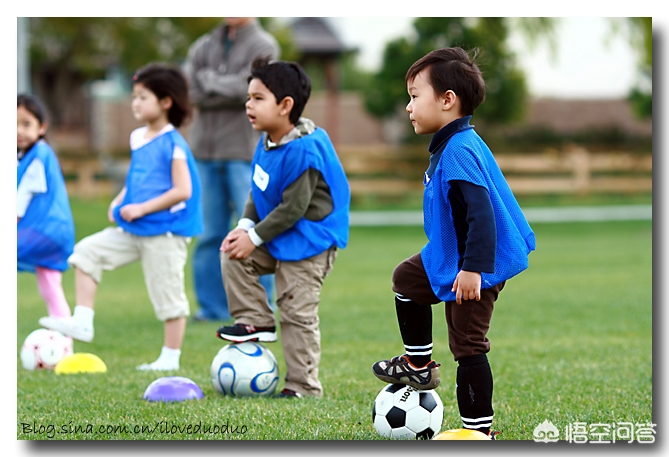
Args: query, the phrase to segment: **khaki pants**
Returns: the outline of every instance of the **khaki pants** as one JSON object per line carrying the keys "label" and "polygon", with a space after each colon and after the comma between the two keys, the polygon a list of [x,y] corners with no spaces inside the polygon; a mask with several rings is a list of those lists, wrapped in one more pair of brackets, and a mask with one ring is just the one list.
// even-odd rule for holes
{"label": "khaki pants", "polygon": [[190,238],[170,234],[154,236],[137,236],[124,231],[117,227],[109,227],[84,238],[75,245],[73,253],[68,259],[69,265],[78,268],[93,278],[99,284],[104,270],[111,270],[136,261],[141,261],[146,287],[157,318],[164,321],[189,315],[189,302],[185,293],[184,270],[188,254],[187,248]]}
{"label": "khaki pants", "polygon": [[285,387],[308,396],[322,396],[322,386],[318,378],[318,370],[320,359],[320,336],[318,312],[320,293],[324,280],[332,269],[336,256],[336,248],[333,247],[316,256],[299,261],[289,262],[277,261],[263,245],[254,250],[250,256],[243,260],[230,260],[225,253],[221,253],[221,267],[230,313],[235,319],[235,323],[253,325],[257,327],[269,327],[276,326],[275,317],[267,301],[267,294],[259,281],[259,276],[274,273],[275,277],[277,296],[276,302],[280,318],[281,341],[286,365]]}

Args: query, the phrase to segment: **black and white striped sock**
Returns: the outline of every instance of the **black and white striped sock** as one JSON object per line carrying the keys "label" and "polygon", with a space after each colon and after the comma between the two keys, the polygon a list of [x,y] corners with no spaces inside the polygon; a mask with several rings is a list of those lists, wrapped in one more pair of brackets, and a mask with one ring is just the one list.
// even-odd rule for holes
{"label": "black and white striped sock", "polygon": [[494,414],[492,406],[493,381],[491,369],[485,353],[460,359],[457,371],[456,394],[463,427],[469,429],[478,430],[487,435],[491,428]]}
{"label": "black and white striped sock", "polygon": [[428,305],[421,305],[400,294],[396,294],[395,301],[399,326],[406,353],[409,357],[410,362],[417,367],[422,367],[428,364],[432,359],[432,350],[433,346],[432,337],[432,307]]}

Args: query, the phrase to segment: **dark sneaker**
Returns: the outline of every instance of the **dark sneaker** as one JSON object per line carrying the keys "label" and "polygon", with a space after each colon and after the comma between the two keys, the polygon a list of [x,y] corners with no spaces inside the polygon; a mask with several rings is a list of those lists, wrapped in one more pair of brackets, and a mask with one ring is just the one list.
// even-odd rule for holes
{"label": "dark sneaker", "polygon": [[428,390],[435,389],[440,383],[440,379],[439,364],[431,360],[425,367],[419,368],[413,366],[409,361],[407,354],[394,357],[390,360],[384,360],[377,362],[373,365],[372,369],[376,377],[385,382],[396,384],[405,384],[420,390]]}
{"label": "dark sneaker", "polygon": [[277,342],[276,327],[256,327],[252,325],[242,324],[235,324],[233,325],[220,327],[217,331],[217,336],[222,339],[230,341],[235,343],[256,341],[261,342]]}
{"label": "dark sneaker", "polygon": [[301,398],[303,395],[300,393],[290,389],[285,388],[275,397],[280,398]]}
{"label": "dark sneaker", "polygon": [[491,430],[490,430],[488,434],[489,438],[492,440],[497,440],[496,436],[500,434],[502,432]]}

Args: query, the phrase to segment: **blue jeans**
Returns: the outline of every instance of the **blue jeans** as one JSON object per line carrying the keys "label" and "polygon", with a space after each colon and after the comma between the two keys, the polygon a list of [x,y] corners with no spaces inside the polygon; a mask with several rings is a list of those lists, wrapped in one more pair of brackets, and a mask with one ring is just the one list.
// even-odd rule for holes
{"label": "blue jeans", "polygon": [[[251,169],[250,162],[240,160],[218,161],[196,160],[202,186],[201,200],[204,220],[204,232],[199,237],[193,256],[193,273],[195,293],[200,308],[196,314],[198,317],[210,320],[230,320],[227,298],[222,280],[219,252],[222,241],[243,213],[244,207],[249,195],[251,179]],[[260,278],[260,282],[268,292],[269,305],[273,308],[274,275],[265,275]]]}

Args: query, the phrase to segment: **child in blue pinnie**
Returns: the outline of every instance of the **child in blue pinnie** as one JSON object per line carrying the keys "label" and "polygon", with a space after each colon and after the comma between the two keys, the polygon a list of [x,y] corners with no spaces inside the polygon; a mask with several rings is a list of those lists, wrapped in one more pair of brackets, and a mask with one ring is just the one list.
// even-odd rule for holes
{"label": "child in blue pinnie", "polygon": [[335,261],[338,248],[344,248],[348,243],[350,192],[347,178],[327,132],[301,115],[310,95],[312,82],[298,63],[281,61],[269,62],[269,58],[257,58],[252,64],[246,111],[253,128],[264,133],[257,145],[253,158],[251,192],[238,226],[226,236],[221,246],[221,268],[231,314],[236,323],[217,329],[219,338],[236,343],[247,341],[277,342],[275,318],[264,289],[258,279],[260,275],[275,274],[283,351],[286,364],[285,388],[277,395],[283,398],[320,397],[324,392],[318,376],[321,353],[318,309],[321,288]]}
{"label": "child in blue pinnie", "polygon": [[62,288],[62,272],[68,269],[67,259],[72,252],[75,238],[75,229],[66,188],[59,161],[51,147],[44,138],[47,128],[46,110],[38,98],[25,94],[17,96],[17,270],[35,273],[39,291],[45,302],[49,316],[58,317],[70,317],[70,309]]}
{"label": "child in blue pinnie", "polygon": [[161,353],[155,362],[138,366],[140,370],[178,370],[189,307],[184,282],[184,272],[190,239],[201,232],[203,225],[200,201],[200,183],[194,159],[186,141],[176,128],[181,126],[190,113],[186,80],[178,68],[160,64],[150,64],[138,71],[133,78],[132,110],[135,118],[146,124],[130,134],[131,160],[124,188],[111,202],[108,212],[109,221],[117,224],[85,238],[76,244],[68,261],[75,269],[76,306],[71,318],[42,317],[39,322],[44,327],[60,331],[78,340],[89,342],[94,338],[93,320],[95,295],[104,270],[112,270],[132,262],[141,261],[146,285],[157,318],[164,323],[164,341]]}
{"label": "child in blue pinnie", "polygon": [[507,281],[528,267],[528,255],[535,247],[535,237],[490,150],[469,122],[475,110],[485,99],[485,84],[480,70],[468,53],[460,48],[443,48],[431,52],[411,65],[405,80],[410,99],[406,108],[416,134],[433,134],[429,147],[430,163],[424,177],[424,229],[428,240],[421,252],[405,260],[395,268],[392,278],[396,312],[405,354],[373,364],[373,373],[384,382],[410,385],[417,389],[435,389],[440,383],[439,364],[432,360],[432,305],[444,302],[450,349],[458,366],[456,378],[456,394],[463,427],[495,436],[491,430],[493,415],[492,401],[493,378],[487,355],[491,347],[487,336],[496,299]]}

